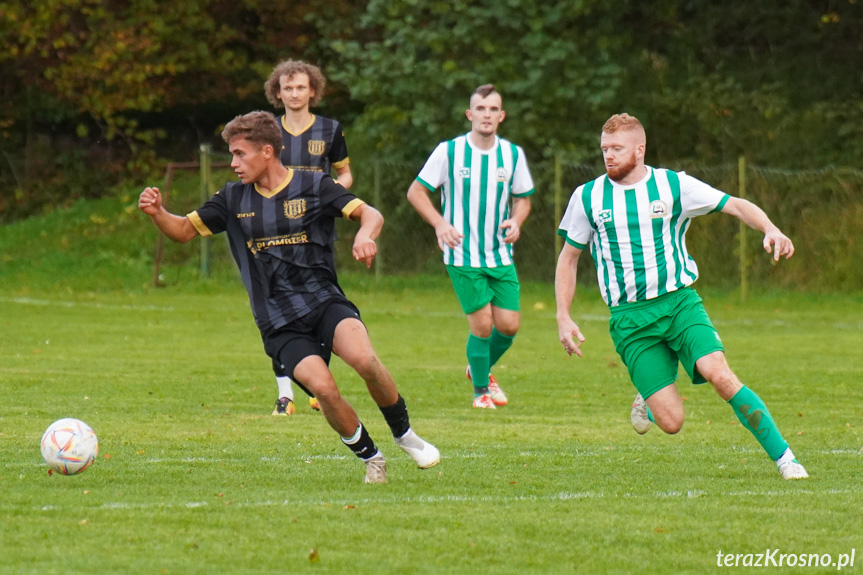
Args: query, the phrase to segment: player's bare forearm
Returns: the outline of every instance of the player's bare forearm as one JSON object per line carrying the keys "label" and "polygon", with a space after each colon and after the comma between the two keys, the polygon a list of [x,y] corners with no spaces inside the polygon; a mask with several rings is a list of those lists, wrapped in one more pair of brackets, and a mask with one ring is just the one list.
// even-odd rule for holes
{"label": "player's bare forearm", "polygon": [[172,214],[164,208],[161,195],[158,188],[148,187],[141,194],[139,198],[139,209],[149,216],[158,229],[171,240],[181,243],[186,243],[200,234],[187,217]]}
{"label": "player's bare forearm", "polygon": [[409,202],[417,212],[427,223],[436,228],[441,223],[446,222],[440,212],[435,208],[430,199],[428,190],[422,184],[415,180],[411,185],[407,193],[407,197]]}
{"label": "player's bare forearm", "polygon": [[753,229],[765,233],[772,228],[776,227],[761,208],[749,201],[741,198],[730,197],[723,208],[722,212],[736,217]]}
{"label": "player's bare forearm", "polygon": [[350,215],[351,219],[359,222],[360,226],[355,236],[352,249],[354,259],[365,264],[367,268],[371,267],[377,253],[377,246],[375,241],[379,236],[384,223],[384,219],[381,213],[374,208],[366,204],[362,204],[353,211]]}
{"label": "player's bare forearm", "polygon": [[566,352],[570,355],[574,353],[578,356],[582,355],[580,347],[585,340],[579,328],[571,319],[571,304],[575,295],[577,272],[577,265],[581,250],[566,243],[559,256],[555,274],[556,317],[559,331],[559,340],[562,344]]}
{"label": "player's bare forearm", "polygon": [[435,208],[430,199],[428,190],[422,184],[415,180],[411,185],[407,193],[408,200],[421,217],[435,229],[438,244],[440,249],[443,250],[445,245],[455,249],[460,243],[464,236],[445,220],[439,211]]}
{"label": "player's bare forearm", "polygon": [[517,221],[519,226],[523,226],[531,211],[532,206],[530,197],[515,197],[513,200],[513,207],[511,219]]}
{"label": "player's bare forearm", "polygon": [[382,230],[384,223],[384,218],[379,211],[367,204],[362,204],[353,211],[350,216],[351,219],[359,222],[360,226],[356,235],[368,238],[375,241],[379,236]]}
{"label": "player's bare forearm", "polygon": [[500,227],[505,229],[505,234],[504,243],[512,244],[520,239],[522,225],[526,220],[531,210],[531,203],[528,197],[522,198],[514,198],[512,214],[510,218],[503,221]]}
{"label": "player's bare forearm", "polygon": [[753,203],[741,198],[730,197],[721,212],[735,216],[751,228],[764,233],[763,246],[766,252],[773,254],[774,261],[778,261],[783,256],[787,259],[793,255],[794,251],[793,242],[773,223],[762,209]]}
{"label": "player's bare forearm", "polygon": [[336,170],[337,174],[337,183],[346,189],[350,189],[353,184],[353,177],[349,165],[344,166]]}

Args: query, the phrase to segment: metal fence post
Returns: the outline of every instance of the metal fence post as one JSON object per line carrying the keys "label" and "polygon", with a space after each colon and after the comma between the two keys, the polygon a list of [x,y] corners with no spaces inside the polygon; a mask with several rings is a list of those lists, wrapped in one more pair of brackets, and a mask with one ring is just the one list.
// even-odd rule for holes
{"label": "metal fence post", "polygon": [[[379,211],[383,211],[383,207],[381,203],[381,171],[380,160],[375,159],[373,163],[373,200],[376,207]],[[382,245],[378,240],[378,252],[375,258],[374,271],[374,276],[376,281],[380,281],[383,275],[384,269],[384,261],[383,254],[381,249]]]}
{"label": "metal fence post", "polygon": [[[209,199],[211,186],[211,170],[210,166],[211,144],[201,144],[200,149],[200,178],[201,182],[200,189],[200,199],[202,204]],[[211,269],[211,245],[210,238],[202,238],[201,247],[201,256],[200,269],[201,277],[209,277]]]}
{"label": "metal fence post", "polygon": [[554,230],[555,238],[555,261],[563,246],[563,238],[557,234],[556,227],[562,219],[562,199],[563,195],[562,188],[562,162],[560,154],[556,154],[554,158],[554,208],[555,226]]}
{"label": "metal fence post", "polygon": [[[743,221],[739,221],[739,255],[740,277],[740,294],[741,302],[746,302],[748,298],[749,288],[747,245],[747,226]],[[740,156],[738,160],[738,196],[742,199],[746,198],[747,185],[746,176],[747,165],[745,156]]]}

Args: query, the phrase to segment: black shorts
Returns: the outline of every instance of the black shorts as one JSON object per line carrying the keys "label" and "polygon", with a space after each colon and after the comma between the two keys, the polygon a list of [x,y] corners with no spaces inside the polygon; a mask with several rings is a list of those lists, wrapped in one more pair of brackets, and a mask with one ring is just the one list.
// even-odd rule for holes
{"label": "black shorts", "polygon": [[359,309],[345,297],[331,300],[313,312],[294,321],[280,329],[264,337],[264,346],[266,352],[283,373],[302,386],[293,376],[293,371],[302,360],[310,356],[320,356],[328,365],[330,360],[335,329],[340,322],[350,318],[361,319]]}

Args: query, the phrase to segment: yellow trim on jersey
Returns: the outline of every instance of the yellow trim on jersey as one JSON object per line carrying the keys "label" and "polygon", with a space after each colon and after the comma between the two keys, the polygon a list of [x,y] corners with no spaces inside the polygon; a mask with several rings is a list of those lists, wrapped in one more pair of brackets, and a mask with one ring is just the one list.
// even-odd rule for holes
{"label": "yellow trim on jersey", "polygon": [[342,212],[345,218],[350,218],[351,214],[360,206],[365,204],[365,202],[358,198],[354,198],[356,199],[352,200],[342,208]]}
{"label": "yellow trim on jersey", "polygon": [[315,121],[316,117],[314,114],[310,114],[310,121],[303,129],[296,133],[292,132],[288,127],[286,121],[286,115],[281,116],[281,121],[283,129],[292,136],[296,137],[302,134],[312,127]]}
{"label": "yellow trim on jersey", "polygon": [[268,199],[273,197],[281,191],[287,187],[292,180],[294,173],[292,169],[288,168],[288,172],[286,177],[281,184],[272,190],[267,192],[260,188],[256,182],[254,185],[255,189],[259,194]]}
{"label": "yellow trim on jersey", "polygon": [[347,157],[342,160],[338,162],[332,164],[332,167],[336,169],[337,170],[349,165],[350,161],[349,157]]}
{"label": "yellow trim on jersey", "polygon": [[193,211],[186,216],[191,223],[198,232],[202,237],[207,237],[213,235],[211,231],[203,222],[197,212],[198,211]]}

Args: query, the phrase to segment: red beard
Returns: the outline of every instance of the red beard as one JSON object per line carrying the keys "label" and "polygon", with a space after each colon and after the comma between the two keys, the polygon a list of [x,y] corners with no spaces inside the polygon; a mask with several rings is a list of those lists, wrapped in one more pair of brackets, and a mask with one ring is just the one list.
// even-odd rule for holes
{"label": "red beard", "polygon": [[635,168],[637,164],[635,154],[632,154],[631,158],[627,162],[619,164],[611,168],[607,167],[607,173],[610,179],[614,181],[619,181],[625,179]]}

